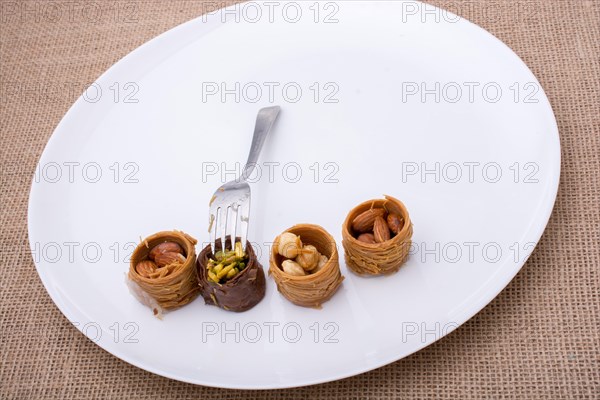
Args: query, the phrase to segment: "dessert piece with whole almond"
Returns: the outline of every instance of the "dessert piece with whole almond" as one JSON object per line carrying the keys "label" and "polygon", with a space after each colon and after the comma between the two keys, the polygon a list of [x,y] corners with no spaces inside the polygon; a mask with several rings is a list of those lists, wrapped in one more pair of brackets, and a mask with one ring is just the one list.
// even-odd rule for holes
{"label": "dessert piece with whole almond", "polygon": [[335,241],[331,235],[320,226],[308,224],[299,224],[288,229],[276,238],[271,249],[269,275],[273,277],[281,294],[294,304],[306,307],[321,308],[321,304],[331,298],[338,289],[344,278],[340,272],[337,248]]}
{"label": "dessert piece with whole almond", "polygon": [[195,246],[198,241],[185,233],[178,231],[166,231],[157,233],[146,238],[138,245],[131,256],[129,270],[126,281],[131,293],[143,304],[151,308],[155,316],[162,318],[163,311],[174,309],[189,303],[199,294],[195,264],[196,260]]}
{"label": "dessert piece with whole almond", "polygon": [[343,245],[345,252],[346,263],[353,272],[364,275],[377,275],[388,274],[396,272],[407,258],[411,242],[412,232],[412,224],[407,210],[403,203],[390,196],[384,196],[384,199],[377,199],[366,201],[351,210],[342,226]]}

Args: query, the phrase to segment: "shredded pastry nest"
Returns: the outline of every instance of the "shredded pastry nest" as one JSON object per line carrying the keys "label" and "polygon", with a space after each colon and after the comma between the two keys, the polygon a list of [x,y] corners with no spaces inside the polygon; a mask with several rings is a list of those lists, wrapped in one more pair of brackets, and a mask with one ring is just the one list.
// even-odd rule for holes
{"label": "shredded pastry nest", "polygon": [[[401,201],[390,196],[383,196],[386,198],[367,201],[359,205],[350,211],[342,227],[342,242],[345,252],[345,262],[353,272],[363,275],[382,275],[397,272],[408,256],[413,230],[412,224],[407,209]],[[391,239],[381,243],[370,244],[359,241],[353,236],[352,227],[352,222],[360,213],[373,208],[383,208],[389,213],[394,213],[403,219],[404,223],[400,231]]]}
{"label": "shredded pastry nest", "polygon": [[[127,279],[127,284],[131,292],[139,301],[152,309],[154,314],[160,318],[165,310],[175,309],[191,302],[199,293],[196,266],[195,268],[196,258],[195,246],[198,241],[182,231],[166,231],[157,233],[147,238],[140,243],[132,254]],[[140,275],[136,270],[137,263],[148,258],[148,254],[153,247],[167,241],[178,243],[185,251],[186,259],[184,263],[175,263],[158,269],[156,273],[147,278]]]}
{"label": "shredded pastry nest", "polygon": [[277,237],[274,242],[271,250],[269,274],[273,277],[281,294],[294,304],[307,307],[320,308],[322,303],[332,297],[341,284],[344,278],[340,272],[337,246],[332,236],[319,225],[299,224],[285,231],[297,234],[305,245],[310,244],[316,247],[321,254],[328,257],[327,263],[316,273],[303,276],[293,276],[286,273],[281,269],[281,263],[286,259],[277,253],[279,245]]}

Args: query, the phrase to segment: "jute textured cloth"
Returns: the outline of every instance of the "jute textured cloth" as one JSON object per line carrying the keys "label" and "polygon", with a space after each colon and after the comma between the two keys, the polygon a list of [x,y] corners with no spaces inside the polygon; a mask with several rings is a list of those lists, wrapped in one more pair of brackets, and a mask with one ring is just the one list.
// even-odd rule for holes
{"label": "jute textured cloth", "polygon": [[56,125],[87,84],[136,47],[173,26],[200,15],[205,9],[201,1],[97,1],[82,14],[85,2],[23,1],[2,1],[0,36],[1,75],[0,114],[2,173],[0,227],[0,303],[1,352],[0,397],[4,399],[143,399],[196,399],[210,397],[221,399],[361,398],[523,399],[600,398],[600,82],[600,3],[596,0],[494,1],[474,0],[433,3],[449,8],[489,30],[516,51],[536,74],[550,98],[558,121],[562,148],[562,176],[556,207],[543,238],[525,266],[508,287],[480,313],[450,335],[414,355],[380,369],[341,381],[300,389],[257,392],[231,391],[195,386],[159,377],[134,367],[105,352],[72,327],[49,298],[38,277],[27,244],[27,203],[31,179],[38,159]]}

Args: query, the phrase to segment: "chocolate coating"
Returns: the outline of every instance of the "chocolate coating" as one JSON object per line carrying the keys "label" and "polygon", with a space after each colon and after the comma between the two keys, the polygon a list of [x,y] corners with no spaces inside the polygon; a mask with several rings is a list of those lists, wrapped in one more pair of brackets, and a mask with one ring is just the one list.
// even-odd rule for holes
{"label": "chocolate coating", "polygon": [[[215,305],[229,311],[241,312],[249,310],[257,304],[264,298],[266,287],[265,275],[261,265],[258,261],[254,250],[249,242],[247,242],[246,251],[249,257],[248,264],[244,270],[231,279],[220,285],[208,280],[207,273],[207,267],[209,259],[213,256],[210,245],[206,246],[199,255],[197,259],[197,266],[200,292],[206,304]],[[219,238],[216,244],[216,251],[221,250],[221,243]]]}

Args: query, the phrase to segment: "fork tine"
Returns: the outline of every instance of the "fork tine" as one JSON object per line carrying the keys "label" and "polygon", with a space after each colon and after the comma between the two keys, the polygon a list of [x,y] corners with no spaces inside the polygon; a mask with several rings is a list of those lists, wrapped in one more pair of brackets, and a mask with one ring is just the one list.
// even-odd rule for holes
{"label": "fork tine", "polygon": [[246,250],[247,238],[249,226],[250,201],[250,197],[245,198],[238,207],[238,213],[240,229],[239,228],[240,234],[240,238],[242,245],[243,250]]}
{"label": "fork tine", "polygon": [[219,210],[219,213],[217,225],[219,230],[218,234],[221,240],[221,250],[224,251],[226,250],[226,238],[228,214],[229,206],[225,207],[221,207]]}
{"label": "fork tine", "polygon": [[239,206],[236,202],[231,205],[231,211],[230,215],[228,219],[228,229],[230,236],[231,249],[234,249],[237,236],[236,233],[237,233],[238,223]]}
{"label": "fork tine", "polygon": [[213,256],[215,253],[216,231],[217,230],[216,223],[216,219],[218,212],[218,208],[214,210],[212,208],[211,211],[209,218],[209,238],[211,249]]}

